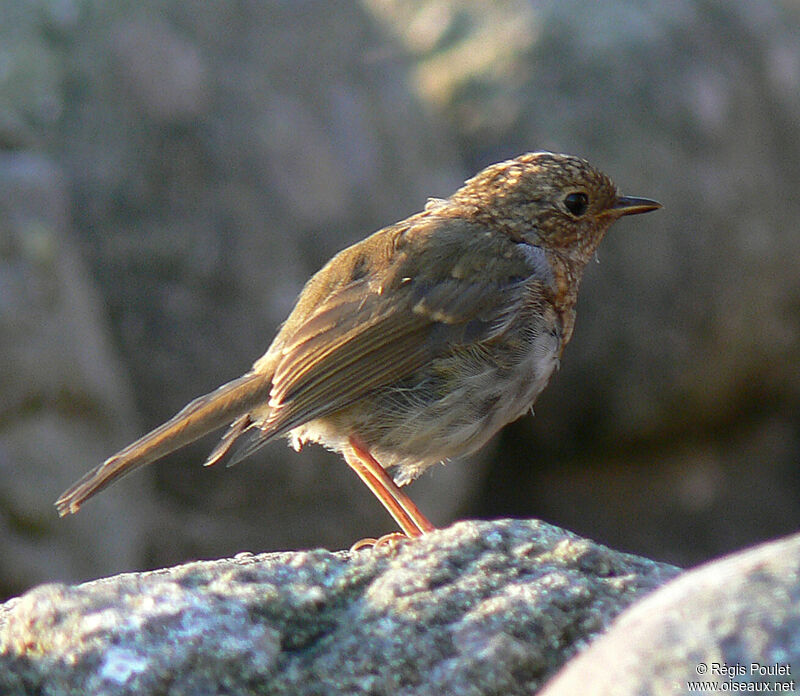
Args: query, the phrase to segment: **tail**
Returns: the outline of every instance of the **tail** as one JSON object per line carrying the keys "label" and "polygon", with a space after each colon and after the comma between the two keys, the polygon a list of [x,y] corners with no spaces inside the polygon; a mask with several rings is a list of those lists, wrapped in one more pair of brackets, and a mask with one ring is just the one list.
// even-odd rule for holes
{"label": "tail", "polygon": [[190,443],[228,423],[268,400],[272,381],[262,373],[250,372],[191,402],[170,420],[126,447],[86,474],[63,493],[55,503],[59,516],[77,512],[82,504],[90,497],[133,470],[146,465]]}

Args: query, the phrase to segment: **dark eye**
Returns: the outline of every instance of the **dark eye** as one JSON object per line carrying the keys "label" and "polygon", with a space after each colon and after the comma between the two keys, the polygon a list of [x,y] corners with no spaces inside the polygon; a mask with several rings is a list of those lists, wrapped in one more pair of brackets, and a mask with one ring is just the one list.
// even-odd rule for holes
{"label": "dark eye", "polygon": [[564,200],[564,205],[571,214],[577,217],[582,216],[587,210],[589,202],[588,197],[585,193],[579,192],[575,192],[567,195]]}

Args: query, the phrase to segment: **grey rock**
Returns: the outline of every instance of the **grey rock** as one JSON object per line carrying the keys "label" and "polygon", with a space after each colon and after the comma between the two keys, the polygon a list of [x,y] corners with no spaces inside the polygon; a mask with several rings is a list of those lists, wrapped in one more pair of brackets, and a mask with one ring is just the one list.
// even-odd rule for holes
{"label": "grey rock", "polygon": [[[616,619],[610,629],[564,668],[541,692],[541,696],[603,695],[628,696],[665,696],[682,693],[718,690],[726,692],[795,692],[797,688],[800,659],[800,587],[797,580],[800,575],[800,534],[760,546],[687,572],[637,603]],[[717,686],[689,687],[699,682],[714,682]]]}
{"label": "grey rock", "polygon": [[[128,527],[160,529],[126,566],[131,569],[230,554],[239,549],[339,547],[364,534],[388,531],[392,524],[339,459],[312,447],[299,457],[278,443],[233,472],[198,471],[211,439],[110,490],[67,523],[82,531],[55,551],[30,540],[56,521],[49,502],[70,480],[185,404],[190,399],[241,373],[263,351],[305,279],[337,249],[423,206],[426,196],[444,196],[481,165],[528,150],[546,147],[584,155],[611,173],[627,192],[660,198],[666,207],[639,229],[616,227],[583,283],[575,335],[558,374],[537,405],[536,419],[515,423],[475,460],[437,468],[411,489],[414,498],[437,524],[462,516],[536,514],[618,547],[685,564],[796,528],[800,515],[798,396],[800,297],[796,273],[800,63],[797,4],[764,0],[644,2],[418,0],[351,3],[234,3],[1,0],[0,148],[6,153],[35,153],[57,167],[79,275],[99,296],[93,315],[109,326],[106,346],[120,372],[111,379],[89,343],[83,356],[59,346],[63,336],[81,336],[80,324],[39,341],[53,323],[29,300],[37,331],[13,333],[3,370],[56,384],[92,363],[111,403],[122,379],[134,404],[106,434],[56,427],[46,411],[25,411],[27,401],[9,400],[1,422],[28,422],[24,453],[0,440],[0,507],[19,531],[17,552],[0,554],[0,592],[21,591],[20,584],[117,572],[92,549],[115,546]],[[36,207],[40,201],[22,196],[14,205]],[[51,186],[45,166],[39,187]]]}
{"label": "grey rock", "polygon": [[126,574],[78,586],[44,585],[0,607],[0,691],[10,695],[45,692],[54,696],[77,692],[101,695],[194,694],[529,694],[627,605],[678,573],[676,568],[613,551],[537,521],[464,522],[399,546],[345,553],[322,551],[238,556],[227,560],[200,562],[149,573]]}
{"label": "grey rock", "polygon": [[99,504],[97,514],[106,518],[100,535],[93,520],[79,518],[62,525],[52,513],[52,501],[66,480],[82,473],[87,463],[105,455],[114,442],[132,435],[137,417],[125,372],[113,350],[101,303],[71,236],[68,218],[68,200],[62,170],[44,155],[0,152],[0,355],[0,542],[0,593],[19,592],[44,578],[84,579],[112,569],[129,569],[145,552],[150,525],[147,521],[147,476],[123,488]]}
{"label": "grey rock", "polygon": [[[56,151],[70,182],[75,221],[87,262],[105,300],[115,340],[133,385],[144,431],[159,424],[192,399],[243,373],[265,351],[306,279],[340,248],[423,206],[427,196],[450,191],[464,177],[453,145],[442,123],[414,97],[400,56],[383,51],[384,34],[357,3],[270,2],[197,4],[189,1],[98,4],[71,32],[65,83],[87,86],[69,92],[59,124],[64,141]],[[153,538],[147,564],[164,565],[192,557],[229,555],[242,548],[273,549],[347,545],[363,534],[388,531],[392,524],[379,505],[358,491],[360,484],[339,457],[312,446],[300,458],[282,443],[275,443],[232,472],[199,469],[215,439],[211,437],[172,456],[152,470],[169,533]],[[445,522],[477,482],[464,468],[452,468],[429,481]],[[80,513],[97,519],[92,504]],[[128,443],[120,440],[104,457]]]}
{"label": "grey rock", "polygon": [[[25,422],[28,431],[0,440],[0,516],[27,530],[14,553],[0,553],[0,596],[46,580],[73,580],[135,568],[159,566],[193,557],[229,555],[242,548],[303,548],[313,545],[343,546],[362,535],[391,530],[391,522],[338,457],[313,447],[299,457],[279,443],[234,472],[203,471],[199,466],[214,441],[209,438],[92,502],[76,518],[58,522],[51,501],[75,478],[194,398],[243,372],[264,351],[305,280],[337,249],[423,206],[428,195],[445,195],[464,178],[457,152],[441,121],[414,96],[402,58],[384,50],[384,33],[357,4],[303,3],[77,2],[55,3],[0,0],[2,59],[0,86],[0,146],[19,161],[46,161],[49,165],[29,168],[26,196],[13,185],[2,195],[20,217],[36,220],[51,213],[49,195],[58,200],[58,233],[21,234],[20,242],[51,255],[35,272],[52,285],[62,313],[57,321],[40,308],[36,287],[0,296],[27,331],[10,328],[3,334],[3,421]],[[79,389],[58,389],[58,384],[86,379],[101,393],[94,424],[54,421],[12,390],[37,393],[39,383],[49,384],[73,413],[88,406]],[[466,469],[451,467],[430,480],[420,503],[436,499],[441,521],[447,521],[477,482]],[[73,541],[41,551],[31,536],[56,526]],[[56,286],[63,275],[95,297],[93,306]],[[159,530],[132,552],[126,539],[154,526]],[[102,326],[103,356],[88,325]],[[124,555],[124,563],[108,560],[111,551]]]}
{"label": "grey rock", "polygon": [[[374,0],[367,5],[415,58],[412,69],[421,94],[439,108],[462,138],[472,169],[531,148],[576,152],[608,171],[626,192],[654,197],[666,206],[656,215],[614,228],[599,250],[599,265],[586,270],[574,336],[564,355],[562,368],[537,405],[535,420],[517,425],[504,445],[520,455],[497,457],[482,514],[517,509],[602,538],[610,545],[688,564],[794,530],[800,520],[800,491],[794,473],[800,452],[797,407],[800,391],[800,288],[798,274],[800,199],[795,193],[800,176],[800,12],[797,4],[770,0],[602,2],[575,0],[477,2],[473,0]],[[737,514],[735,524],[728,519],[739,498],[750,496],[753,477],[763,491],[781,491],[783,515]],[[578,503],[567,494],[553,495],[552,480],[567,493],[577,477],[592,493]],[[750,452],[750,475],[740,476],[740,451]],[[749,509],[772,507],[772,497],[761,494]],[[701,480],[706,484],[693,493],[685,482]],[[608,498],[623,501],[623,508],[607,505]],[[764,430],[773,433],[764,449]],[[610,509],[619,518],[603,520]]]}

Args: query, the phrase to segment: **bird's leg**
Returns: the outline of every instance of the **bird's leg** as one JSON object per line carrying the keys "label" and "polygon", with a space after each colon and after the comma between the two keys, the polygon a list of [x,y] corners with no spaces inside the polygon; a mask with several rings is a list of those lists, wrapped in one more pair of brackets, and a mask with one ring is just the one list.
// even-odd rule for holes
{"label": "bird's leg", "polygon": [[422,513],[413,502],[394,482],[381,465],[371,454],[364,444],[352,435],[349,439],[350,447],[344,451],[344,457],[348,464],[369,488],[396,521],[407,537],[416,537],[435,530],[434,526]]}

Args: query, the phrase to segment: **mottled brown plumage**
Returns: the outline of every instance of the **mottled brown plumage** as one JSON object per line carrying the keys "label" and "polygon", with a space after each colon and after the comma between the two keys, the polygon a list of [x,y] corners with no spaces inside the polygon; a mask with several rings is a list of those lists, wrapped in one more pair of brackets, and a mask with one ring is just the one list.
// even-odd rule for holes
{"label": "mottled brown plumage", "polygon": [[504,425],[527,411],[545,386],[573,332],[577,293],[582,273],[609,226],[621,216],[654,210],[661,206],[651,200],[620,197],[612,181],[580,158],[548,153],[531,153],[485,168],[446,200],[431,199],[422,212],[381,230],[338,254],[310,279],[267,352],[247,374],[190,403],[171,420],[107,460],[64,493],[56,504],[61,515],[76,511],[86,499],[117,478],[233,421],[206,463],[236,462],[278,436],[287,435],[297,450],[306,442],[317,442],[340,453],[388,509],[406,534],[413,537],[434,528],[398,487],[414,479],[429,465],[477,450]]}

